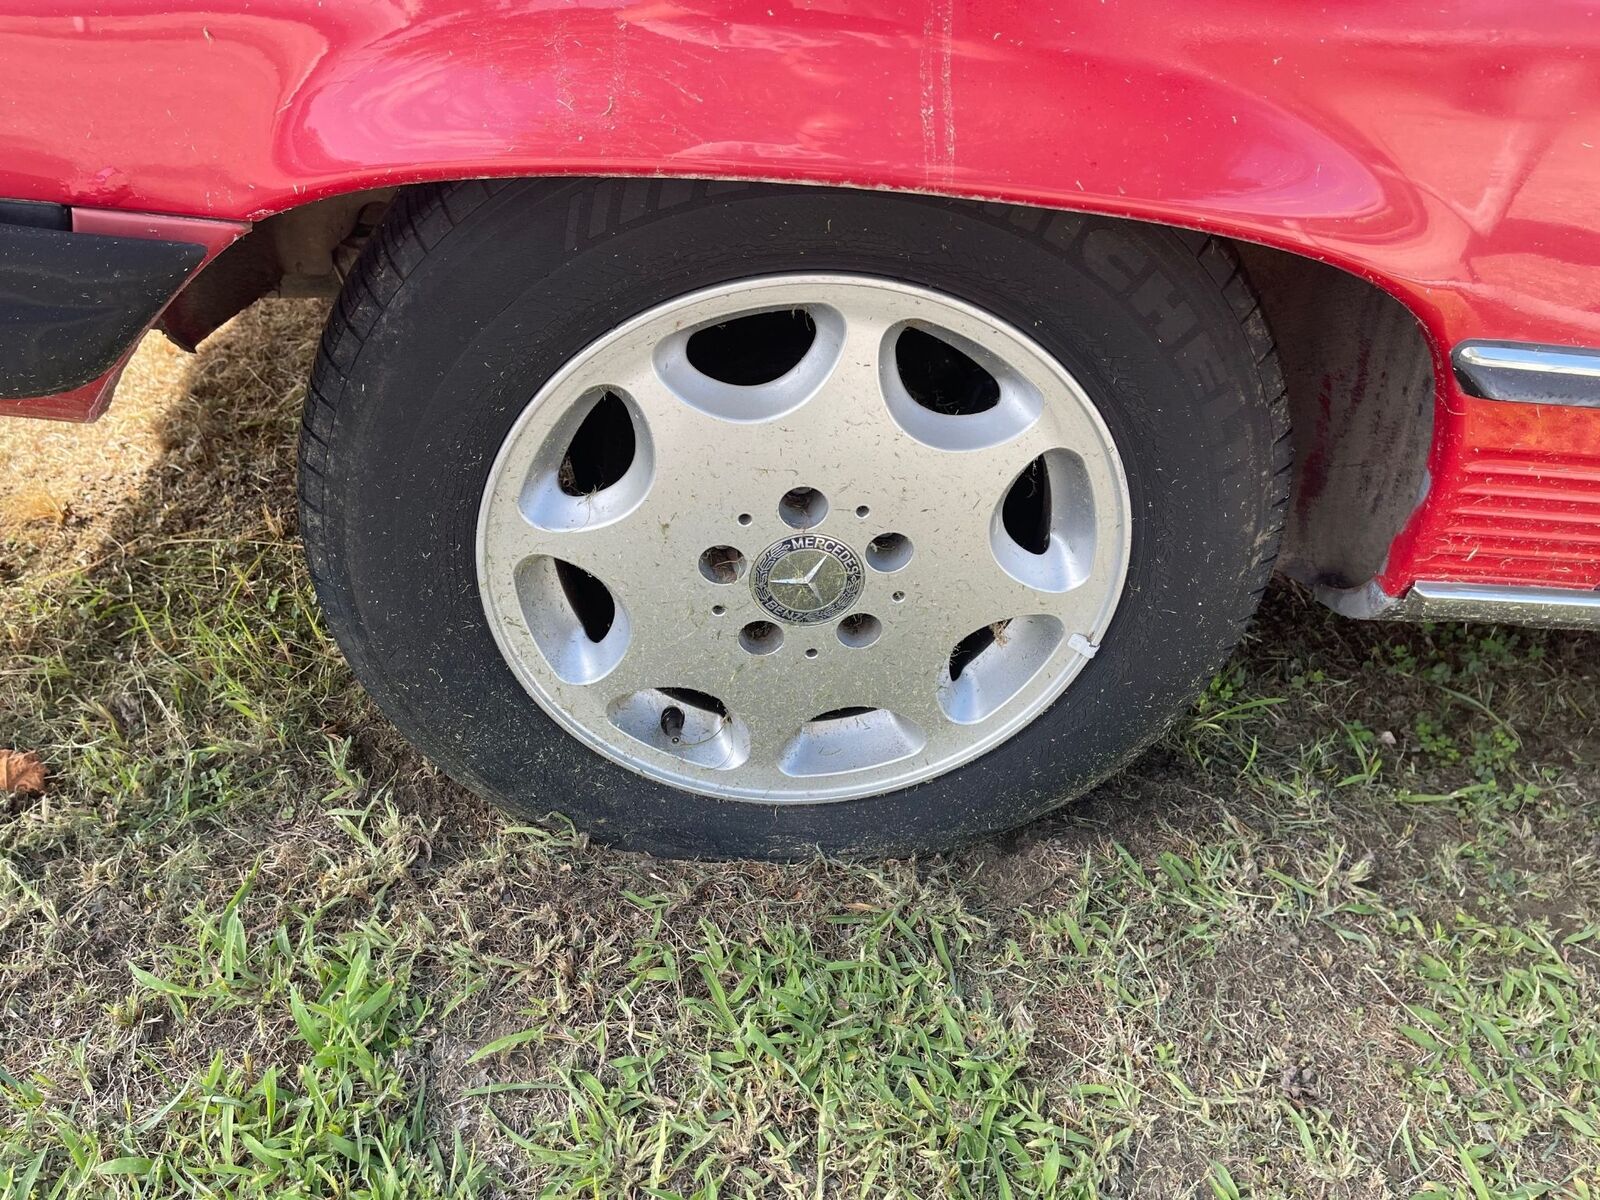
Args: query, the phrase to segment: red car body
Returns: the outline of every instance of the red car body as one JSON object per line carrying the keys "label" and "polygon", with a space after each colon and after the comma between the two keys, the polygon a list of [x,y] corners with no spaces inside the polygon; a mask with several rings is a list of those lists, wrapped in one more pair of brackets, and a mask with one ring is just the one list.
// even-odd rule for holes
{"label": "red car body", "polygon": [[[302,0],[111,0],[92,11],[34,0],[0,14],[0,197],[71,206],[73,229],[178,237],[205,246],[208,258],[260,219],[344,192],[474,176],[581,175],[734,177],[919,190],[1165,222],[1255,242],[1333,265],[1382,287],[1415,315],[1431,347],[1437,391],[1425,492],[1399,531],[1371,588],[1381,597],[1401,597],[1419,581],[1595,591],[1600,571],[1600,394],[1556,404],[1470,397],[1452,369],[1452,351],[1469,341],[1600,347],[1600,236],[1594,228],[1600,170],[1600,10],[1563,0],[1534,4],[1216,0],[1203,6],[1144,0],[512,0],[371,0],[313,5]],[[105,402],[115,371],[57,397],[0,401],[0,410],[87,419]]]}

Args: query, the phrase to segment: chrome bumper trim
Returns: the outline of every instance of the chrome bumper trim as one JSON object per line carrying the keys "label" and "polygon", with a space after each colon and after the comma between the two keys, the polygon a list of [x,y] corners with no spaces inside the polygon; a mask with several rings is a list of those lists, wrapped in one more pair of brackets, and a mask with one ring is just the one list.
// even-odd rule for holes
{"label": "chrome bumper trim", "polygon": [[1600,592],[1541,587],[1519,587],[1418,581],[1401,603],[1416,613],[1411,619],[1434,620],[1470,620],[1573,628],[1600,627]]}
{"label": "chrome bumper trim", "polygon": [[1600,408],[1600,351],[1582,348],[1510,342],[1466,341],[1456,345],[1451,358],[1457,379],[1467,394],[1481,398],[1518,402]]}
{"label": "chrome bumper trim", "polygon": [[1316,588],[1317,599],[1340,614],[1357,619],[1421,621],[1472,621],[1561,628],[1600,629],[1600,592],[1558,588],[1418,581],[1404,597],[1390,597],[1373,583],[1355,589]]}

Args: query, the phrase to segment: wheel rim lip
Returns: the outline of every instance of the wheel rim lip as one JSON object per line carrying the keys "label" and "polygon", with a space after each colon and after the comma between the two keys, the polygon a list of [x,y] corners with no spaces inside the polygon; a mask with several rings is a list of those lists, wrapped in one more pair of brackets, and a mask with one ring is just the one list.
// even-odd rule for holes
{"label": "wheel rim lip", "polygon": [[[562,729],[608,760],[654,782],[710,798],[779,806],[836,802],[880,796],[937,778],[999,747],[1051,708],[1088,664],[1113,621],[1125,588],[1132,548],[1131,498],[1120,452],[1096,404],[1058,358],[1017,327],[974,304],[942,291],[868,273],[793,272],[752,276],[692,291],[655,305],[603,333],[565,361],[533,394],[505,435],[488,472],[479,509],[475,554],[480,595],[495,644],[521,686]],[[1097,619],[1087,634],[1088,652],[1067,653],[1070,638],[1065,637],[1022,688],[996,707],[1014,711],[959,749],[903,772],[875,770],[873,780],[823,776],[789,777],[792,792],[741,785],[686,768],[683,762],[644,759],[645,747],[609,724],[597,731],[570,713],[540,677],[549,667],[531,637],[518,637],[518,613],[508,621],[494,603],[490,576],[488,539],[497,490],[509,470],[519,477],[529,471],[534,452],[519,454],[530,426],[544,419],[550,403],[576,404],[596,386],[592,381],[558,402],[564,391],[602,352],[663,321],[675,322],[653,342],[650,353],[671,333],[774,308],[829,304],[821,293],[834,286],[900,293],[918,305],[949,309],[1028,350],[1075,403],[1096,434],[1102,465],[1111,476],[1113,518],[1099,523],[1099,535],[1113,534],[1115,562]],[[745,300],[731,311],[708,316],[693,316],[694,310],[735,296]],[[805,401],[764,420],[783,421]],[[622,600],[616,599],[618,619],[627,619]],[[792,632],[832,626],[786,626]],[[1037,692],[1019,706],[1019,694]],[[1010,483],[998,481],[1001,497]]]}

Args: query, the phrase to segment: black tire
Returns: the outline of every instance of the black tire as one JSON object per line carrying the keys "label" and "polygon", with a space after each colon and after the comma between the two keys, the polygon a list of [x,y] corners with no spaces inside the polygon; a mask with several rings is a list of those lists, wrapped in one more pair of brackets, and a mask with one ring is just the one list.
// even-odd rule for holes
{"label": "black tire", "polygon": [[[1091,787],[1154,739],[1226,658],[1260,599],[1277,550],[1289,479],[1289,445],[1280,371],[1266,323],[1229,247],[1199,234],[1081,215],[880,192],[687,181],[565,180],[467,183],[411,190],[399,197],[344,289],[323,340],[306,405],[301,456],[302,535],[330,625],[354,670],[388,716],[439,766],[478,792],[526,815],[558,810],[600,839],[624,847],[679,856],[883,855],[944,848],[1024,823]],[[871,273],[915,282],[978,305],[1029,333],[1067,367],[1094,398],[1123,458],[1132,498],[1133,545],[1126,590],[1099,653],[1051,708],[1001,747],[955,771],[894,794],[815,805],[766,806],[678,792],[615,765],[564,733],[523,690],[495,646],[476,586],[473,539],[489,466],[523,404],[564,361],[615,325],[674,296],[734,279],[795,270]]]}

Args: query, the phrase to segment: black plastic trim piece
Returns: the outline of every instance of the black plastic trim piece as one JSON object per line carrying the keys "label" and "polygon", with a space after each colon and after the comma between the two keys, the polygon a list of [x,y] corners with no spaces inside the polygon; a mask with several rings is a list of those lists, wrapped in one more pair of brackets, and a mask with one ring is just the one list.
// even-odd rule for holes
{"label": "black plastic trim piece", "polygon": [[59,230],[71,229],[71,209],[64,205],[34,201],[0,200],[0,225],[16,225]]}
{"label": "black plastic trim piece", "polygon": [[112,368],[129,345],[145,329],[204,258],[205,246],[181,242],[74,233],[68,228],[70,213],[61,206],[0,200],[0,400],[57,394],[88,384]]}
{"label": "black plastic trim piece", "polygon": [[1465,341],[1456,346],[1451,359],[1457,379],[1466,393],[1480,398],[1518,402],[1600,408],[1600,351],[1578,347],[1495,341]]}

